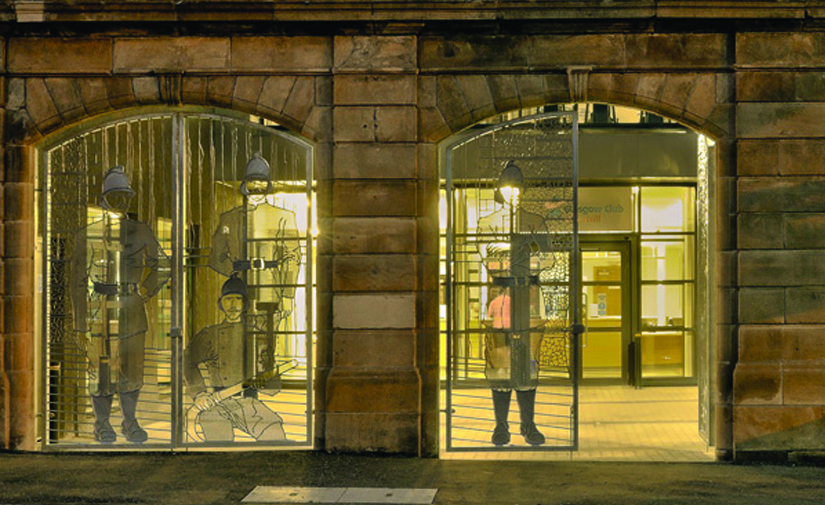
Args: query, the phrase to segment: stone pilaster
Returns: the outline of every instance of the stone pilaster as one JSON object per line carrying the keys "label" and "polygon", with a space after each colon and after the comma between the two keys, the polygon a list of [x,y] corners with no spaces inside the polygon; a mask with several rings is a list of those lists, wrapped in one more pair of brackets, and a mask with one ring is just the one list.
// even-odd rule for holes
{"label": "stone pilaster", "polygon": [[422,340],[437,349],[437,335],[422,331],[419,307],[422,303],[421,276],[422,257],[417,237],[421,235],[417,143],[416,74],[416,38],[408,36],[390,37],[336,37],[334,47],[332,103],[333,141],[333,174],[331,210],[332,247],[330,257],[332,280],[332,365],[325,384],[325,446],[327,450],[372,451],[411,454],[422,454],[422,373],[417,359]]}
{"label": "stone pilaster", "polygon": [[818,48],[825,44],[825,35],[818,33],[747,33],[736,36],[737,166],[738,305],[738,361],[733,378],[733,446],[738,460],[766,453],[786,454],[793,450],[820,449],[825,441],[820,427],[825,420],[825,391],[820,387],[825,323],[825,224],[825,166],[821,163],[825,148],[825,128],[821,119],[825,106],[825,92],[821,85],[825,60]]}

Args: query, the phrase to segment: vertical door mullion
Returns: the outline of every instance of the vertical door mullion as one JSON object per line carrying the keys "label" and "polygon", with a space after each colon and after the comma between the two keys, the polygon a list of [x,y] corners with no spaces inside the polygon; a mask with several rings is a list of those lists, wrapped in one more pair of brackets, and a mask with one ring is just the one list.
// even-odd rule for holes
{"label": "vertical door mullion", "polygon": [[307,228],[305,237],[307,254],[305,280],[305,314],[306,336],[305,351],[307,356],[306,365],[306,439],[308,444],[313,445],[312,436],[314,411],[313,410],[313,356],[314,352],[313,337],[314,330],[313,305],[313,253],[312,214],[315,210],[312,205],[312,165],[312,161],[314,153],[312,149],[305,149],[306,161],[306,169],[305,173],[306,179],[307,205],[309,209],[307,213]]}
{"label": "vertical door mullion", "polygon": [[182,401],[182,319],[183,283],[184,279],[183,262],[183,236],[184,220],[182,204],[183,200],[184,161],[183,156],[183,127],[181,114],[173,114],[171,119],[172,123],[172,214],[172,261],[171,328],[170,332],[171,342],[171,390],[171,421],[172,431],[170,443],[173,448],[182,445],[181,419],[183,414]]}
{"label": "vertical door mullion", "polygon": [[577,371],[581,366],[581,355],[580,340],[582,324],[581,317],[581,296],[577,294],[581,291],[581,257],[579,249],[578,212],[578,115],[574,112],[572,119],[573,168],[572,173],[572,230],[573,236],[571,256],[572,263],[571,268],[572,281],[573,329],[571,333],[573,354],[573,371],[572,375],[573,397],[573,404],[571,410],[573,436],[572,444],[574,450],[578,450],[579,444],[579,380]]}

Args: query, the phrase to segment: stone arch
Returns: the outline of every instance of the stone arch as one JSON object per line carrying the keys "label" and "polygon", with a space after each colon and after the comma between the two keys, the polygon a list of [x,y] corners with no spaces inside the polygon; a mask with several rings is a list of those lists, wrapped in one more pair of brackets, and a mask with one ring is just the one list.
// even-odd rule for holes
{"label": "stone arch", "polygon": [[[422,141],[437,144],[479,122],[504,113],[548,105],[588,102],[604,103],[648,111],[678,122],[714,140],[717,146],[715,171],[707,175],[719,188],[730,183],[728,171],[733,162],[732,154],[736,139],[735,122],[735,85],[732,74],[712,71],[656,72],[601,72],[585,69],[585,79],[577,83],[572,73],[532,74],[444,75],[420,78],[419,93],[425,100],[419,110],[419,133]],[[717,400],[732,395],[732,369],[726,354],[708,357],[710,383],[710,397],[717,414],[710,424],[718,459],[723,460],[730,456],[732,448],[733,422],[731,405]],[[733,205],[728,194],[716,190],[710,207],[715,223],[715,249],[708,251],[717,263],[723,260],[723,242],[735,226],[735,219],[726,214]],[[708,286],[714,299],[725,301],[732,296],[730,281],[714,271]],[[709,338],[715,349],[726,338],[725,331],[711,328]],[[439,162],[434,159],[432,163],[437,167]]]}
{"label": "stone arch", "polygon": [[133,77],[15,77],[7,80],[7,103],[4,126],[6,142],[2,170],[4,177],[0,187],[4,220],[0,229],[0,275],[5,281],[0,318],[0,344],[16,350],[11,369],[17,371],[5,373],[0,384],[0,400],[14,405],[14,409],[0,409],[9,412],[8,419],[1,419],[0,447],[35,450],[37,442],[32,428],[36,413],[33,390],[38,379],[31,368],[34,330],[34,298],[31,288],[35,281],[35,209],[34,200],[37,142],[62,130],[116,111],[158,105],[172,107],[187,105],[215,107],[248,113],[272,120],[320,146],[331,137],[331,107],[319,105],[318,90],[329,88],[315,82],[326,77],[296,76],[235,76],[193,77],[177,74]]}
{"label": "stone arch", "polygon": [[733,80],[728,74],[711,72],[632,72],[602,72],[586,69],[574,78],[571,73],[525,74],[447,75],[423,77],[420,89],[429,100],[420,110],[420,131],[422,139],[431,142],[438,142],[475,123],[504,112],[549,104],[580,101],[603,102],[646,110],[675,120],[716,139],[727,139],[733,137]]}
{"label": "stone arch", "polygon": [[316,90],[322,87],[315,82],[326,77],[298,76],[187,76],[180,73],[130,77],[49,77],[13,78],[8,80],[7,137],[12,144],[31,145],[45,137],[75,123],[115,110],[152,105],[195,105],[219,107],[252,114],[270,119],[315,142],[322,141],[329,137],[330,108],[317,106]]}

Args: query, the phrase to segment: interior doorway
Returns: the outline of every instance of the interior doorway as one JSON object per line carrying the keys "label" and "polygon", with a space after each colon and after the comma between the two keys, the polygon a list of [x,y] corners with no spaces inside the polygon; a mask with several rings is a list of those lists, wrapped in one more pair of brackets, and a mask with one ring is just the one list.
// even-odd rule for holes
{"label": "interior doorway", "polygon": [[583,322],[585,329],[582,340],[582,356],[581,377],[584,384],[602,383],[607,384],[631,384],[633,375],[630,371],[634,369],[633,353],[629,352],[631,324],[631,276],[630,245],[628,241],[598,241],[592,239],[581,242]]}
{"label": "interior doorway", "polygon": [[[565,340],[573,395],[570,426],[578,441],[571,450],[560,444],[556,450],[574,459],[680,460],[710,461],[712,410],[709,393],[711,352],[710,337],[711,308],[706,304],[709,282],[709,174],[713,164],[713,141],[688,128],[646,112],[604,105],[575,104],[518,112],[491,120],[459,135],[447,145],[442,166],[451,165],[453,179],[442,195],[442,346],[443,379],[468,388],[460,402],[449,403],[450,389],[444,391],[445,418],[461,419],[467,443],[485,445],[498,457],[565,458],[512,443],[498,448],[490,436],[495,425],[484,370],[490,330],[491,293],[496,293],[496,280],[480,257],[473,256],[484,238],[483,217],[499,208],[494,197],[509,160],[530,159],[538,172],[547,153],[518,152],[525,145],[533,149],[545,132],[539,129],[504,140],[480,141],[491,126],[515,120],[538,121],[543,113],[565,111],[579,115],[577,192],[577,256],[581,270],[574,280],[580,284],[569,292],[580,306],[582,336]],[[538,276],[536,286],[544,301],[529,309],[533,319],[546,319],[547,308],[559,309],[550,284],[544,285]],[[445,452],[455,450],[449,439],[456,431],[444,430]],[[543,213],[557,204],[549,200],[534,206]],[[571,334],[574,312],[561,317],[568,325],[566,336]],[[533,263],[541,271],[540,244]],[[602,107],[611,108],[611,114],[596,114]],[[539,379],[539,391],[552,385]],[[513,234],[509,247],[518,247]],[[445,233],[450,223],[454,235]]]}

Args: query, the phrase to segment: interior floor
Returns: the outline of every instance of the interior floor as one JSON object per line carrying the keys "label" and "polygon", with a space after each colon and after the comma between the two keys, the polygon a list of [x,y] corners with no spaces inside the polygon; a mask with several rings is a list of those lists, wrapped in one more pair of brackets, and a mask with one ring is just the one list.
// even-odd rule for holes
{"label": "interior floor", "polygon": [[[448,459],[485,459],[646,461],[679,462],[706,462],[714,460],[713,451],[698,434],[698,387],[649,387],[638,389],[628,386],[581,386],[579,392],[579,451],[526,451],[450,452],[446,450],[446,415],[442,414],[442,444],[441,457]],[[476,396],[479,407],[488,405],[490,401],[490,390],[476,389],[459,392],[465,400],[471,395]],[[518,409],[514,400],[510,413],[510,430],[514,443],[522,444],[518,429]],[[479,442],[490,443],[488,423],[480,422],[474,436]]]}

